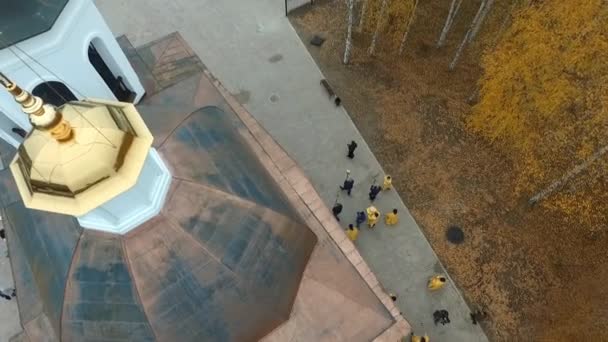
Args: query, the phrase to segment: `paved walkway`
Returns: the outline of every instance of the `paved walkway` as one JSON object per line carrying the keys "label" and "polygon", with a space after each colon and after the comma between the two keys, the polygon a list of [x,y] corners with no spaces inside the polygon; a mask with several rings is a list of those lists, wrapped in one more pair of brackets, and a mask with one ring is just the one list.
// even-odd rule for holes
{"label": "paved walkway", "polygon": [[[234,0],[213,1],[209,0],[97,0],[96,3],[116,36],[124,33],[137,46],[178,30],[213,73],[245,106],[303,168],[326,204],[332,205],[335,198],[337,187],[343,180],[346,169],[350,169],[357,183],[352,198],[344,199],[343,223],[348,223],[356,211],[369,206],[366,194],[373,176],[381,172],[381,168],[344,110],[333,106],[319,84],[322,75],[285,16],[283,0],[238,1]],[[426,332],[436,341],[463,341],[470,342],[487,340],[480,328],[469,323],[469,310],[452,283],[440,292],[429,294],[425,288],[427,278],[437,272],[442,272],[442,268],[433,251],[395,191],[380,196],[376,206],[384,212],[396,206],[401,214],[401,224],[392,230],[380,224],[376,231],[363,231],[358,245],[361,253],[386,288],[399,294],[398,304],[415,332]],[[451,324],[444,326],[433,326],[432,311],[445,308],[450,312]],[[352,139],[359,141],[356,160],[345,159],[346,143]]]}
{"label": "paved walkway", "polygon": [[[0,298],[0,341],[7,341],[16,334],[22,330],[19,319],[19,313],[16,299],[15,298],[9,301]],[[7,256],[7,245],[5,240],[0,242],[0,290],[4,290],[14,288],[14,282],[12,276],[10,262],[9,258]]]}

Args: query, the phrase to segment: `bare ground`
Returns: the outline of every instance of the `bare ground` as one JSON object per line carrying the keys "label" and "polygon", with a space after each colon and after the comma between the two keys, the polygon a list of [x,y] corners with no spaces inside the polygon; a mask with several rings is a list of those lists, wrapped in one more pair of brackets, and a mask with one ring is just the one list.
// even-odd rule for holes
{"label": "bare ground", "polygon": [[[345,31],[345,6],[340,0],[320,3],[292,14],[291,21],[328,80],[342,99],[353,120],[383,166],[393,176],[396,187],[442,261],[472,307],[485,307],[490,318],[482,324],[490,339],[496,341],[559,341],[577,338],[598,341],[607,340],[608,292],[604,284],[608,277],[608,268],[601,266],[608,261],[608,235],[600,233],[591,234],[585,227],[567,227],[563,218],[551,216],[540,208],[532,208],[512,194],[513,178],[510,158],[498,148],[469,133],[463,124],[470,109],[469,101],[482,71],[479,66],[479,52],[484,46],[474,46],[455,72],[448,72],[447,66],[460,38],[464,35],[467,20],[456,21],[447,47],[436,49],[434,45],[443,21],[428,21],[430,17],[444,17],[448,5],[421,1],[416,24],[412,27],[405,54],[399,57],[387,42],[381,42],[380,51],[375,58],[366,57],[369,35],[355,33],[354,61],[348,66],[341,64]],[[446,227],[458,224],[465,232],[465,243],[453,246],[445,238]],[[307,44],[314,33],[328,38],[321,49]],[[475,7],[463,8],[465,19],[474,15]],[[492,41],[494,37],[481,37],[485,41]]]}

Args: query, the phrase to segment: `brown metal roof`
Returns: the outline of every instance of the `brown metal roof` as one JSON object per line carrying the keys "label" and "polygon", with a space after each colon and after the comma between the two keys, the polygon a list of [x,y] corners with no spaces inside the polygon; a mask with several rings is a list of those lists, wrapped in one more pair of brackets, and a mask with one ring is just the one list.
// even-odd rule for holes
{"label": "brown metal roof", "polygon": [[[155,138],[156,145],[173,173],[172,186],[161,214],[124,236],[115,235],[82,229],[72,217],[26,209],[19,199],[9,170],[0,170],[0,200],[3,207],[22,323],[29,341],[254,341],[262,338],[266,341],[303,340],[327,341],[334,340],[364,341],[373,339],[394,323],[391,316],[349,261],[323,231],[310,231],[294,207],[294,198],[288,198],[253,150],[261,147],[246,137],[249,133],[206,76],[196,73],[153,94],[149,93],[139,109]],[[0,145],[0,157],[6,157],[5,146]]]}

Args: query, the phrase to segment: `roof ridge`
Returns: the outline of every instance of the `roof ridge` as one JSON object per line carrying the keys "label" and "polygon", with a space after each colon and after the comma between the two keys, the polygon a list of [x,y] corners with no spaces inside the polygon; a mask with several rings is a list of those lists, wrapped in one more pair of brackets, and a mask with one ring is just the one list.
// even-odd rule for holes
{"label": "roof ridge", "polygon": [[146,311],[146,307],[143,304],[139,290],[136,283],[136,279],[133,273],[131,265],[131,260],[126,247],[125,243],[126,239],[124,234],[119,239],[121,248],[123,252],[123,256],[127,270],[131,279],[131,286],[134,292],[138,305],[140,306],[150,330],[154,337],[154,339],[158,341],[157,334],[153,326],[148,319],[149,315]]}

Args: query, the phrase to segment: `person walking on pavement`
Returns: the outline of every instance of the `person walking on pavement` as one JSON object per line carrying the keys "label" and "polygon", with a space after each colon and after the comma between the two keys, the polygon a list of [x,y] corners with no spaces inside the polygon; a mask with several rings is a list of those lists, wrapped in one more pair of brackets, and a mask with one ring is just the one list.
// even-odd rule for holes
{"label": "person walking on pavement", "polygon": [[392,179],[390,175],[386,175],[384,178],[383,184],[382,186],[382,190],[387,191],[385,190],[390,190],[392,187]]}
{"label": "person walking on pavement", "polygon": [[340,186],[340,189],[344,191],[345,189],[347,192],[348,196],[351,196],[351,192],[354,186],[354,180],[349,176],[350,174],[350,170],[347,170],[347,175],[342,186]]}
{"label": "person walking on pavement", "polygon": [[395,225],[397,224],[399,219],[398,216],[398,211],[397,209],[393,209],[392,212],[389,213],[385,215],[385,224],[390,226]]}
{"label": "person walking on pavement", "polygon": [[474,312],[470,313],[470,317],[472,321],[472,324],[477,325],[478,323],[479,322],[486,319],[487,317],[487,312],[486,312],[483,310],[479,309]]}
{"label": "person walking on pavement", "polygon": [[443,325],[448,324],[451,322],[449,318],[449,312],[446,310],[437,310],[433,313],[434,323],[435,324],[440,323]]}
{"label": "person walking on pavement", "polygon": [[353,224],[349,224],[347,231],[346,229],[346,234],[349,239],[354,242],[357,240],[359,231],[358,228],[354,227]]}
{"label": "person walking on pavement", "polygon": [[342,212],[343,206],[341,203],[336,202],[333,207],[332,210],[332,212],[337,221],[340,221],[339,214]]}
{"label": "person walking on pavement", "polygon": [[361,223],[365,222],[366,218],[366,216],[365,212],[362,211],[358,211],[356,215],[356,227],[359,228],[360,228]]}
{"label": "person walking on pavement", "polygon": [[381,190],[381,188],[380,186],[372,185],[370,188],[369,197],[370,201],[374,201]]}
{"label": "person walking on pavement", "polygon": [[428,289],[432,291],[440,289],[444,286],[447,280],[445,276],[440,275],[436,275],[432,277],[431,277],[428,282]]}
{"label": "person walking on pavement", "polygon": [[423,336],[414,335],[414,334],[412,331],[411,338],[411,342],[430,342],[430,340],[427,334],[426,334]]}
{"label": "person walking on pavement", "polygon": [[367,214],[368,226],[371,230],[372,229],[374,228],[377,222],[380,215],[379,211],[373,206],[371,206],[367,208]]}
{"label": "person walking on pavement", "polygon": [[379,218],[379,214],[380,213],[376,212],[374,213],[368,217],[368,225],[370,229],[373,229],[377,223],[377,222]]}
{"label": "person walking on pavement", "polygon": [[351,141],[347,146],[348,148],[348,152],[347,156],[348,158],[353,159],[354,157],[354,152],[358,145],[357,145],[355,141]]}

